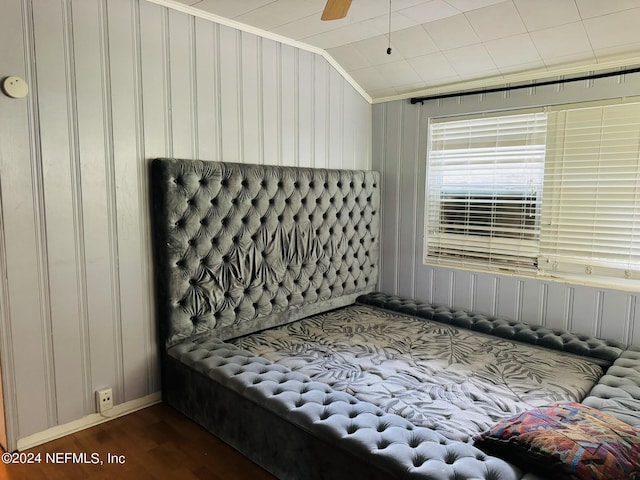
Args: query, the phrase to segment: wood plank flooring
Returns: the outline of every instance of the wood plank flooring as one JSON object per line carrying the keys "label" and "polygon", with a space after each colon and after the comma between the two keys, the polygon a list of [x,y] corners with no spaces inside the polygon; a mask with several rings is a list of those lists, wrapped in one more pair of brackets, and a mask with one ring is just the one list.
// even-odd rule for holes
{"label": "wood plank flooring", "polygon": [[[196,480],[275,480],[275,478],[242,455],[170,407],[162,403],[37,447],[25,453],[41,454],[41,464],[5,465],[0,462],[0,479],[19,480],[104,480],[108,479],[127,480],[155,480],[159,479]],[[85,454],[87,463],[73,463],[73,458],[69,456],[68,462],[55,464],[53,460],[64,461],[64,454]],[[124,464],[108,463],[109,458],[113,461],[124,460]],[[90,463],[99,459],[103,464]]]}

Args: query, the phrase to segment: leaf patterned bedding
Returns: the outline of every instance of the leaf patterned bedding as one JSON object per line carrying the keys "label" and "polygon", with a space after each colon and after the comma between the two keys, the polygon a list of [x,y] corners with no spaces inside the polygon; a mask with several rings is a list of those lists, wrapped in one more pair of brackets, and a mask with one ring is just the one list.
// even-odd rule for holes
{"label": "leaf patterned bedding", "polygon": [[415,424],[432,428],[450,438],[467,441],[476,433],[487,429],[499,420],[531,408],[565,400],[581,401],[603,373],[600,366],[586,359],[519,343],[451,326],[367,306],[353,305],[342,309],[314,316],[280,327],[233,340],[236,345],[282,365],[374,404],[391,413],[400,414]]}

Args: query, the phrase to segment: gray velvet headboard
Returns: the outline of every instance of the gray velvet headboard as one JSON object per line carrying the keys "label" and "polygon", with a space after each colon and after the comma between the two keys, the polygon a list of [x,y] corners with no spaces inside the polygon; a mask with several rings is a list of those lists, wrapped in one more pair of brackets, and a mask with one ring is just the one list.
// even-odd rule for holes
{"label": "gray velvet headboard", "polygon": [[158,312],[162,338],[169,346],[185,338],[214,332],[221,339],[231,338],[296,320],[312,314],[353,303],[358,295],[372,291],[378,278],[380,199],[379,174],[371,171],[314,169],[157,158],[152,163],[151,177]]}

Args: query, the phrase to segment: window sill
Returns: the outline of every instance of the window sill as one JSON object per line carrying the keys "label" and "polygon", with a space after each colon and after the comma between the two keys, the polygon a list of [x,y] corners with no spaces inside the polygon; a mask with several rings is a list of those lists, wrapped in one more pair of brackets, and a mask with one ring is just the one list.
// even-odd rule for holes
{"label": "window sill", "polygon": [[589,275],[565,274],[552,274],[536,271],[538,270],[515,269],[497,266],[489,267],[485,265],[475,264],[471,262],[467,265],[462,265],[456,262],[438,261],[433,261],[429,258],[422,261],[425,266],[479,273],[485,273],[511,277],[572,285],[615,290],[638,294],[640,291],[640,280],[627,279]]}

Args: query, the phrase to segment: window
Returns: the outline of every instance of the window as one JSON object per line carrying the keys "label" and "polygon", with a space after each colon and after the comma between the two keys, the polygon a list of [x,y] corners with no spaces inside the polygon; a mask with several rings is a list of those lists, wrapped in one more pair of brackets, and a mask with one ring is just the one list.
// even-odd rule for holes
{"label": "window", "polygon": [[435,262],[463,264],[485,264],[498,267],[511,267],[534,268],[537,262],[540,230],[540,205],[544,173],[546,114],[542,113],[483,118],[478,118],[432,123],[430,127],[430,143],[427,188],[427,259]]}
{"label": "window", "polygon": [[640,279],[640,102],[551,108],[543,112],[433,121],[430,126],[427,177],[425,263],[553,276],[585,275],[594,278]]}
{"label": "window", "polygon": [[546,150],[545,193],[542,214],[542,228],[540,252],[540,268],[547,273],[561,272],[633,279],[640,279],[640,103],[628,103],[548,112],[549,131]]}

